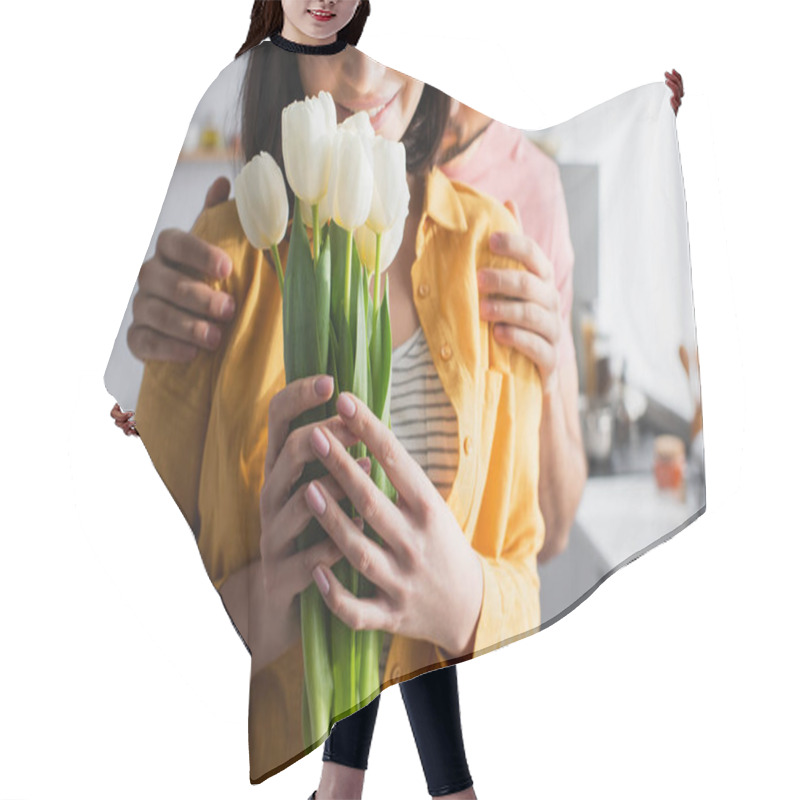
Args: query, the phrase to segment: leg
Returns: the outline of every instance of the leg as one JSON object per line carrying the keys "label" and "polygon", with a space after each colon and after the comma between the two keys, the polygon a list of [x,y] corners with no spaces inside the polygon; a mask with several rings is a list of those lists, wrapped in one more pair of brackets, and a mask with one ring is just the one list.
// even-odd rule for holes
{"label": "leg", "polygon": [[368,759],[380,698],[380,693],[370,704],[336,723],[324,745],[322,774],[315,800],[358,800],[361,796]]}
{"label": "leg", "polygon": [[437,669],[400,684],[401,690],[431,797],[476,797],[471,788],[473,784],[467,763],[461,728],[456,669],[455,665],[450,667]]}

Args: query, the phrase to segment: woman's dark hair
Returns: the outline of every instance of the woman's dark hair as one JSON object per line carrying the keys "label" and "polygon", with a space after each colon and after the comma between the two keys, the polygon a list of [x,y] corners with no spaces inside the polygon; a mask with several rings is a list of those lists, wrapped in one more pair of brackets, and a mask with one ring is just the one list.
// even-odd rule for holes
{"label": "woman's dark hair", "polygon": [[[245,164],[262,151],[269,152],[285,174],[282,154],[281,117],[277,110],[305,97],[297,62],[297,54],[283,49],[264,39],[261,33],[268,27],[257,27],[256,18],[262,20],[259,25],[275,25],[278,13],[282,24],[282,8],[279,0],[260,0],[255,3],[248,42],[254,40],[256,44],[242,46],[250,52],[240,98],[242,116],[241,137],[242,157]],[[433,86],[425,84],[419,104],[401,140],[405,146],[407,172],[424,173],[437,163],[437,156],[450,114],[451,98]],[[351,30],[359,16],[359,12],[339,34],[348,32],[358,39],[369,11],[369,0],[363,0],[359,10],[366,9],[359,25]],[[291,197],[291,191],[287,183],[287,191]]]}
{"label": "woman's dark hair", "polygon": [[[251,13],[251,24],[246,40],[237,53],[236,58],[257,45],[265,39],[272,36],[276,33],[281,33],[284,23],[283,9],[280,0],[255,0]],[[361,36],[366,20],[370,13],[370,0],[361,0],[351,21],[342,29],[338,32],[337,39],[344,39],[351,45],[356,46]]]}

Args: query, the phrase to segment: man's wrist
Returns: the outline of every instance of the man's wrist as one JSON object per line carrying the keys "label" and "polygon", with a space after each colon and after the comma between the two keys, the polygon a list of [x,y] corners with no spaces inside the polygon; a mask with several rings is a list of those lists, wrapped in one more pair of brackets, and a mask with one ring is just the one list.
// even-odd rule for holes
{"label": "man's wrist", "polygon": [[558,368],[556,367],[546,378],[542,380],[542,390],[543,400],[548,403],[552,402],[554,398],[560,399],[560,390],[561,388]]}

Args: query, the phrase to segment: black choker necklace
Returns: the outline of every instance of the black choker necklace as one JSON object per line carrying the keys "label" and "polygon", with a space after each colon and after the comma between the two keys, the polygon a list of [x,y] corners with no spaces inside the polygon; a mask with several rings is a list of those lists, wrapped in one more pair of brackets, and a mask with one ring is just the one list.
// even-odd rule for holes
{"label": "black choker necklace", "polygon": [[334,54],[340,52],[346,48],[348,43],[346,39],[338,39],[332,43],[321,45],[309,45],[297,43],[283,37],[279,32],[270,37],[271,42],[281,48],[290,52],[306,54],[316,54],[323,55]]}

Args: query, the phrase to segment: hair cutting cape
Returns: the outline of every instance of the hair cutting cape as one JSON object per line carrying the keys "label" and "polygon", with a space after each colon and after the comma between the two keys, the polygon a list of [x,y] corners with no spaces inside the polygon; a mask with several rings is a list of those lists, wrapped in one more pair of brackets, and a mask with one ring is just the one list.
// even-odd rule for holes
{"label": "hair cutting cape", "polygon": [[[249,718],[250,780],[257,784],[323,744],[334,722],[361,708],[383,689],[430,670],[483,655],[550,625],[584,600],[607,576],[688,525],[706,510],[701,405],[685,203],[674,115],[668,89],[661,81],[634,89],[547,130],[527,131],[506,126],[448,98],[446,131],[425,119],[442,94],[428,85],[405,140],[408,169],[438,135],[437,156],[424,170],[424,205],[414,241],[411,289],[420,327],[408,341],[363,350],[388,317],[372,327],[373,300],[362,249],[352,249],[350,296],[353,337],[327,335],[328,358],[314,370],[320,350],[299,339],[297,321],[320,301],[319,260],[330,255],[330,326],[341,325],[345,233],[321,214],[319,243],[310,225],[302,238],[291,185],[285,184],[289,207],[287,232],[276,245],[286,283],[281,281],[271,246],[250,243],[236,197],[205,209],[206,190],[220,174],[234,180],[256,155],[267,152],[288,179],[281,125],[283,108],[306,97],[297,69],[298,59],[369,58],[353,48],[331,54],[296,54],[268,39],[227,66],[204,94],[192,119],[148,252],[152,256],[162,229],[187,230],[227,252],[234,267],[229,277],[207,283],[235,297],[236,309],[216,349],[201,349],[190,362],[140,361],[128,349],[135,285],[105,373],[105,386],[124,410],[134,410],[137,429],[157,471],[190,526],[196,551],[235,628],[230,647],[246,646],[252,658]],[[395,363],[379,420],[421,466],[428,488],[454,518],[481,565],[484,592],[468,651],[451,653],[445,631],[435,641],[384,632],[381,639],[349,628],[328,610],[315,583],[297,595],[288,615],[268,606],[261,567],[264,530],[272,531],[261,514],[271,399],[287,385],[286,357],[293,346],[291,375],[336,374],[337,390],[350,391],[373,408],[379,392],[376,364]],[[545,561],[539,557],[548,535],[540,492],[550,491],[542,449],[543,387],[540,369],[481,316],[476,270],[486,267],[542,274],[489,249],[489,236],[496,231],[521,232],[538,244],[538,260],[550,264],[562,322],[557,350],[562,389],[572,374],[588,474],[566,549]],[[343,558],[334,570],[348,590],[365,598],[380,592]],[[389,468],[372,452],[372,479],[386,500],[397,504],[400,492]],[[372,357],[368,392],[354,375]],[[306,271],[307,302],[296,302],[303,263]],[[317,421],[336,416],[335,398],[321,408]],[[305,373],[296,364],[303,347],[311,356]],[[307,543],[326,536],[318,520]],[[192,278],[191,271],[175,265],[175,279]],[[163,317],[179,314],[177,294]],[[284,307],[283,292],[295,291],[295,304]],[[276,652],[262,642],[284,641]],[[348,519],[359,513],[341,502]],[[518,216],[502,204],[515,200]]]}

